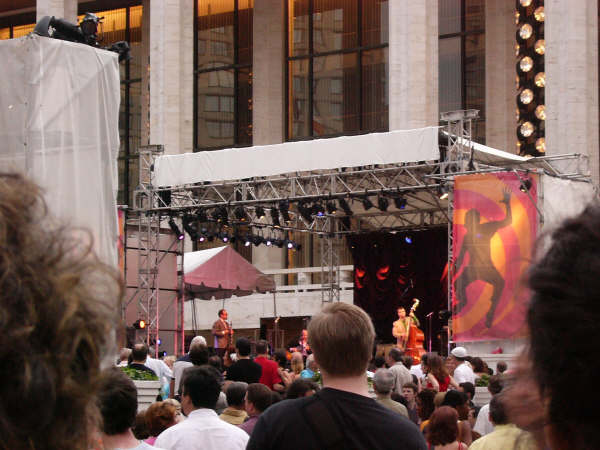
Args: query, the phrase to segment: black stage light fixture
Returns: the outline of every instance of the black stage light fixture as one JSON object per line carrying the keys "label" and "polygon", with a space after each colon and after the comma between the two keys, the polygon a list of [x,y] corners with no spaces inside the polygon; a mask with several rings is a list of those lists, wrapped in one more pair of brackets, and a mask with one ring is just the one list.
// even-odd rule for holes
{"label": "black stage light fixture", "polygon": [[168,224],[174,234],[177,238],[178,240],[182,240],[184,239],[184,235],[179,228],[176,223],[173,217],[170,217]]}
{"label": "black stage light fixture", "polygon": [[218,234],[218,238],[222,240],[225,243],[229,242],[230,238],[229,234],[227,232],[223,231],[222,231]]}
{"label": "black stage light fixture", "polygon": [[524,193],[526,193],[531,189],[532,185],[531,179],[527,178],[525,179],[521,179],[520,182],[520,191]]}
{"label": "black stage light fixture", "polygon": [[352,210],[349,206],[347,202],[344,198],[339,198],[338,201],[339,205],[347,216],[349,216],[353,215],[353,211]]}
{"label": "black stage light fixture", "polygon": [[203,209],[199,209],[197,213],[197,217],[198,222],[203,223],[208,222],[208,217],[205,210]]}
{"label": "black stage light fixture", "polygon": [[378,208],[383,212],[387,211],[389,205],[389,201],[384,195],[380,195],[377,200],[378,204]]}
{"label": "black stage light fixture", "polygon": [[284,240],[280,238],[277,238],[273,240],[273,245],[277,246],[279,248],[283,248],[284,244]]}
{"label": "black stage light fixture", "polygon": [[252,245],[252,236],[248,234],[247,234],[244,239],[244,246],[247,247],[251,245]]}
{"label": "black stage light fixture", "polygon": [[224,206],[221,206],[217,207],[215,212],[213,215],[213,219],[215,219],[218,223],[223,224],[228,224],[228,212],[226,207]]}
{"label": "black stage light fixture", "polygon": [[300,214],[304,219],[306,222],[310,223],[313,221],[312,214],[312,208],[307,206],[308,205],[304,202],[299,202],[297,207]]}
{"label": "black stage light fixture", "polygon": [[258,220],[259,219],[263,219],[265,216],[265,211],[263,207],[259,205],[255,209],[255,214]]}
{"label": "black stage light fixture", "polygon": [[337,208],[334,201],[329,201],[326,203],[326,207],[328,214],[334,215],[337,211]]}
{"label": "black stage light fixture", "polygon": [[274,227],[280,227],[279,211],[274,207],[273,206],[270,210],[271,220],[272,218],[272,223]]}
{"label": "black stage light fixture", "polygon": [[269,247],[272,246],[273,242],[273,239],[270,237],[266,237],[268,238],[264,238],[265,245]]}
{"label": "black stage light fixture", "polygon": [[287,200],[281,200],[279,203],[279,208],[282,217],[285,222],[290,222],[291,220],[289,213],[289,200],[285,199]]}
{"label": "black stage light fixture", "polygon": [[403,196],[397,196],[399,197],[394,197],[394,203],[397,209],[405,209],[407,205],[407,201],[405,197]]}
{"label": "black stage light fixture", "polygon": [[199,237],[194,218],[186,214],[183,215],[182,221],[183,227],[190,237],[193,242],[197,241]]}
{"label": "black stage light fixture", "polygon": [[323,217],[325,214],[325,208],[318,202],[314,202],[312,209],[313,214],[317,216],[318,217]]}
{"label": "black stage light fixture", "polygon": [[442,184],[440,184],[438,188],[438,195],[440,200],[444,200],[448,198],[449,194],[449,189],[446,185]]}
{"label": "black stage light fixture", "polygon": [[238,221],[245,222],[248,220],[248,217],[243,207],[239,206],[235,208],[234,213],[235,216]]}
{"label": "black stage light fixture", "polygon": [[255,235],[251,237],[252,243],[256,246],[257,246],[261,245],[264,241],[263,237],[260,235]]}
{"label": "black stage light fixture", "polygon": [[363,207],[365,211],[369,210],[370,209],[374,206],[368,196],[365,196],[362,201]]}
{"label": "black stage light fixture", "polygon": [[145,329],[146,325],[146,322],[142,319],[137,319],[133,324],[133,328],[138,329]]}

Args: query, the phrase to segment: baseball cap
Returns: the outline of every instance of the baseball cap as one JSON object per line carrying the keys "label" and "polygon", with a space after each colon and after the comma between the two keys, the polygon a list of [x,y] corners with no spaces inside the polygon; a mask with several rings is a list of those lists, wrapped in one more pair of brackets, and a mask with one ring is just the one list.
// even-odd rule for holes
{"label": "baseball cap", "polygon": [[451,353],[452,355],[458,358],[463,358],[467,357],[467,352],[465,348],[460,346],[455,348],[451,351]]}

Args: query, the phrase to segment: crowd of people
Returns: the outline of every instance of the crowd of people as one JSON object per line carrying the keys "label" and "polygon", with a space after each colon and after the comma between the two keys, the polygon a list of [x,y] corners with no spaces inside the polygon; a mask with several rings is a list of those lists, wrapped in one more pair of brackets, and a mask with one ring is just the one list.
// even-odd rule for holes
{"label": "crowd of people", "polygon": [[[527,349],[509,370],[501,363],[487,383],[492,401],[478,410],[473,403],[475,379],[490,372],[482,359],[470,358],[465,347],[455,347],[446,359],[435,353],[426,354],[418,366],[399,349],[392,349],[387,356],[374,355],[375,332],[370,317],[359,307],[339,302],[328,305],[312,318],[304,334],[306,344],[290,354],[242,337],[235,340],[235,357],[222,358],[198,335],[191,343],[188,353],[178,358],[153,359],[149,348],[140,343],[117,354],[115,332],[123,290],[118,274],[95,257],[90,236],[59,224],[48,216],[39,188],[20,175],[0,174],[0,306],[1,344],[0,449],[304,449],[541,449],[600,448],[593,411],[598,399],[594,386],[597,364],[591,356],[599,333],[600,305],[596,300],[600,268],[600,206],[594,204],[556,229],[530,269],[527,281],[533,294],[526,319],[531,332]],[[153,374],[162,382],[157,400],[144,411],[138,411],[136,388],[122,366]]]}

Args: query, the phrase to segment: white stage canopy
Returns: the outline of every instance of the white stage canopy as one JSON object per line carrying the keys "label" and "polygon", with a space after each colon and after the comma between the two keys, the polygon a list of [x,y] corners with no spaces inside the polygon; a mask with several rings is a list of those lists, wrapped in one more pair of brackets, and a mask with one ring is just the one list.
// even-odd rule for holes
{"label": "white stage canopy", "polygon": [[264,176],[271,176],[288,173],[382,164],[403,163],[435,160],[439,159],[438,138],[438,127],[429,127],[420,129],[393,131],[389,132],[292,142],[278,144],[174,155],[161,156],[155,161],[154,174],[155,187],[179,186],[207,181],[211,182],[241,179]]}
{"label": "white stage canopy", "polygon": [[117,54],[86,45],[32,35],[23,38],[0,41],[0,59],[3,63],[3,80],[0,86],[0,171],[17,171],[25,174],[42,187],[50,213],[59,220],[91,231],[94,238],[94,249],[103,261],[116,266],[118,230],[116,205],[117,181],[117,159],[119,148],[119,126],[120,80]]}

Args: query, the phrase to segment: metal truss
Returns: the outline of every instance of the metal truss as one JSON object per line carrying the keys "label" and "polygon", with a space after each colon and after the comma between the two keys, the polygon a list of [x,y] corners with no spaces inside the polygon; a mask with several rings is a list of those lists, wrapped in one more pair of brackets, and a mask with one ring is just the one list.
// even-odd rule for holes
{"label": "metal truss", "polygon": [[340,300],[340,261],[338,249],[339,239],[339,235],[335,233],[336,220],[328,217],[326,225],[328,228],[328,232],[321,240],[321,286],[322,304],[329,303]]}

